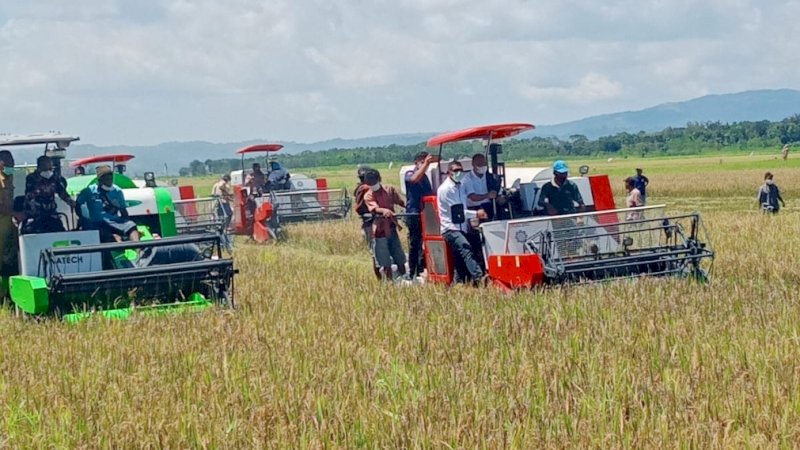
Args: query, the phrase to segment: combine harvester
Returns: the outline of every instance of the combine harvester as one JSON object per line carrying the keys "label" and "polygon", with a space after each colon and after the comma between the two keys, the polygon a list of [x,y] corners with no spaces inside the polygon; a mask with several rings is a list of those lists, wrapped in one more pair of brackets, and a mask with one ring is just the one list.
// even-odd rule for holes
{"label": "combine harvester", "polygon": [[178,234],[227,233],[227,230],[222,230],[224,219],[219,212],[219,200],[213,197],[197,198],[192,185],[179,186],[176,178],[168,185],[156,179],[155,172],[145,172],[142,179],[129,178],[125,174],[127,170],[127,163],[136,156],[128,154],[108,154],[83,158],[73,161],[69,164],[78,173],[80,167],[85,171],[89,167],[89,175],[76,175],[68,179],[68,193],[74,196],[89,183],[94,182],[94,167],[105,164],[110,165],[117,174],[121,175],[120,180],[127,189],[132,189],[130,182],[136,187],[141,189],[158,187],[169,192],[172,198],[176,217],[176,225]]}
{"label": "combine harvester", "polygon": [[[535,128],[529,124],[504,124],[472,128],[432,137],[427,146],[439,147],[439,156],[444,145],[455,142],[479,139],[485,140],[490,172],[499,177],[503,188],[501,194],[509,200],[500,210],[502,219],[483,223],[473,230],[481,235],[483,255],[489,278],[495,285],[508,289],[525,288],[548,284],[577,283],[617,278],[647,276],[683,276],[705,281],[709,276],[714,254],[707,242],[699,213],[666,216],[663,205],[620,209],[616,207],[608,175],[588,175],[589,167],[581,167],[581,176],[568,178],[577,185],[585,203],[586,212],[551,217],[537,206],[542,186],[553,178],[552,168],[508,168],[497,158],[502,152],[501,140]],[[428,280],[451,284],[454,277],[454,259],[441,234],[436,196],[423,198],[422,225]],[[435,190],[446,175],[446,163],[431,165],[429,175]],[[461,160],[465,170],[471,170],[471,160]],[[509,188],[506,184],[507,180],[514,180]]]}
{"label": "combine harvester", "polygon": [[[137,224],[142,240],[137,242],[101,243],[99,231],[78,229],[78,215],[57,197],[59,212],[65,224],[66,232],[23,235],[19,237],[20,257],[20,275],[10,277],[10,298],[24,314],[36,316],[54,315],[69,321],[78,321],[93,314],[124,319],[135,312],[148,313],[209,308],[214,303],[234,307],[233,282],[235,271],[232,259],[222,257],[220,234],[178,236],[173,201],[169,191],[161,187],[139,187],[122,173],[115,172],[114,183],[124,190],[129,215]],[[54,159],[54,172],[60,173],[62,160],[70,143],[79,140],[75,137],[54,134],[19,137],[0,137],[0,148],[34,145],[44,145],[46,154]],[[70,190],[74,193],[97,181],[93,175],[70,178]],[[21,190],[17,191],[19,182],[15,173],[15,193],[24,192],[24,176]]]}
{"label": "combine harvester", "polygon": [[[326,178],[311,178],[302,174],[291,174],[287,185],[274,188],[268,184],[254,192],[245,184],[248,175],[252,173],[252,169],[246,169],[244,164],[245,156],[261,153],[266,153],[264,168],[269,171],[275,158],[269,156],[283,148],[282,144],[257,144],[240,149],[236,153],[241,155],[241,170],[231,172],[231,183],[234,189],[235,198],[233,224],[236,234],[248,235],[247,203],[249,196],[253,196],[256,204],[252,234],[252,238],[258,242],[265,242],[271,239],[277,240],[282,237],[281,225],[287,223],[341,219],[346,218],[351,208],[351,200],[346,189],[328,189]],[[266,177],[269,178],[269,172],[265,172]]]}

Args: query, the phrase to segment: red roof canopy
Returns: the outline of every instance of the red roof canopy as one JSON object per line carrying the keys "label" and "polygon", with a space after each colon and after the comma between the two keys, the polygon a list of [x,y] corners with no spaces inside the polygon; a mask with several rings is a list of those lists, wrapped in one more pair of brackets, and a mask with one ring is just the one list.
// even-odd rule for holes
{"label": "red roof canopy", "polygon": [[276,152],[283,148],[284,146],[280,144],[256,144],[241,149],[236,152],[237,154],[241,154],[257,152]]}
{"label": "red roof canopy", "polygon": [[134,155],[126,154],[110,154],[108,155],[102,155],[83,158],[74,161],[70,163],[70,167],[75,167],[90,164],[105,162],[111,162],[117,164],[124,163],[134,158]]}
{"label": "red roof canopy", "polygon": [[427,145],[431,147],[454,142],[478,139],[502,139],[517,135],[522,132],[531,130],[535,128],[534,124],[516,123],[509,124],[499,124],[474,127],[456,131],[444,133],[429,139]]}

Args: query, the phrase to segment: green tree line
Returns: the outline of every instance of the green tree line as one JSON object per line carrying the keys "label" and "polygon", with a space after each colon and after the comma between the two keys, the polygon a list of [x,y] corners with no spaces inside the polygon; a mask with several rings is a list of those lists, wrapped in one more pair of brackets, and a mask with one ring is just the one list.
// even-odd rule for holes
{"label": "green tree line", "polygon": [[[504,160],[522,160],[558,156],[597,156],[612,155],[625,156],[688,155],[727,149],[747,150],[800,142],[800,115],[795,115],[778,122],[762,121],[689,123],[684,127],[667,128],[659,132],[620,133],[596,139],[589,139],[582,135],[573,135],[566,139],[551,137],[534,137],[526,139],[514,139],[503,142]],[[424,142],[414,145],[391,145],[387,146],[317,151],[306,151],[296,154],[281,154],[279,158],[282,164],[290,169],[330,166],[385,163],[390,162],[411,162],[415,154],[423,150],[437,152],[426,147]],[[194,176],[225,173],[241,168],[242,159],[229,158],[203,161],[195,160],[179,171],[182,176]],[[471,155],[482,148],[478,141],[445,145],[442,157],[447,159]],[[255,162],[264,162],[264,157],[244,159],[245,167],[249,167]]]}

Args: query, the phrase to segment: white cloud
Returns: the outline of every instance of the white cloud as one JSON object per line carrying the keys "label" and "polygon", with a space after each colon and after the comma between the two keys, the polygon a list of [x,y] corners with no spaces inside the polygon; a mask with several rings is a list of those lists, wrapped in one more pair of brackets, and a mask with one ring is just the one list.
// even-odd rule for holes
{"label": "white cloud", "polygon": [[520,93],[526,97],[534,101],[543,100],[564,99],[576,103],[585,103],[608,99],[612,99],[618,96],[622,91],[622,84],[612,81],[603,75],[595,73],[588,73],[580,79],[577,85],[570,87],[548,87],[524,86],[520,89]]}
{"label": "white cloud", "polygon": [[23,132],[57,128],[82,134],[89,143],[130,143],[182,139],[236,140],[264,136],[305,141],[333,137],[458,128],[484,122],[523,120],[550,123],[714,93],[769,87],[800,87],[792,68],[800,63],[796,43],[800,37],[800,1],[712,0],[702,3],[691,0],[399,0],[367,2],[315,0],[91,0],[76,2],[56,0],[4,0],[0,9],[0,131]]}

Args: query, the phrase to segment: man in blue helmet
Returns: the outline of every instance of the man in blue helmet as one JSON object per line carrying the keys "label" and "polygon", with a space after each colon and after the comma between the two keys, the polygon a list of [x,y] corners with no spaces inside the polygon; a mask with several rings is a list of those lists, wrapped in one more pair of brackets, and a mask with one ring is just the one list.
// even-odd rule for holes
{"label": "man in blue helmet", "polygon": [[541,193],[539,198],[538,205],[544,209],[548,215],[559,215],[570,214],[578,212],[583,212],[585,208],[584,202],[576,184],[568,179],[569,168],[564,160],[557,160],[553,166],[553,179],[549,182],[542,186]]}

